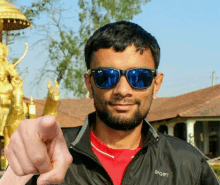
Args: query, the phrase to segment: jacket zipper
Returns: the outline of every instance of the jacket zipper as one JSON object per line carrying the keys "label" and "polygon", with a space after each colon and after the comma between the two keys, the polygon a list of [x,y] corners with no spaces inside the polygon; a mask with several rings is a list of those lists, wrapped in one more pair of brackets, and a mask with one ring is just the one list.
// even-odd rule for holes
{"label": "jacket zipper", "polygon": [[129,168],[139,156],[140,156],[144,149],[145,148],[151,145],[152,144],[153,144],[158,141],[158,137],[156,138],[154,139],[156,140],[154,140],[146,145],[146,146],[139,151],[128,165],[123,176],[122,180],[121,185],[127,185],[123,182],[125,181],[125,177],[129,169]]}
{"label": "jacket zipper", "polygon": [[77,152],[84,155],[88,157],[95,162],[97,163],[95,164],[97,164],[102,168],[109,178],[110,180],[111,185],[114,185],[112,180],[108,173],[105,169],[100,163],[95,160],[97,159],[95,159],[89,155],[79,150],[78,150],[71,145],[70,148],[76,152]]}

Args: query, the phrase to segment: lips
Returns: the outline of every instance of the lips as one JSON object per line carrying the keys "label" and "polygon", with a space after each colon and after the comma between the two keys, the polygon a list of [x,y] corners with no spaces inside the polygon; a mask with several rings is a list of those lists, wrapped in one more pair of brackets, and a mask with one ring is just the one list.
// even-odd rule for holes
{"label": "lips", "polygon": [[111,104],[114,106],[130,106],[135,104]]}
{"label": "lips", "polygon": [[127,111],[131,109],[135,104],[112,104],[111,106],[116,110],[123,111]]}

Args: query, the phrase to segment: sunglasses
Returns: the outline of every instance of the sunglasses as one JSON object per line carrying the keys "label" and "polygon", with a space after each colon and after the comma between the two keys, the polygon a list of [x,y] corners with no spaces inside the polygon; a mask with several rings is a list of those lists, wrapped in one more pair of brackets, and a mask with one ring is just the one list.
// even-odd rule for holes
{"label": "sunglasses", "polygon": [[121,70],[112,68],[99,68],[95,69],[89,69],[88,71],[88,75],[93,75],[96,86],[103,89],[109,89],[115,87],[119,81],[121,76],[124,75],[126,78],[131,87],[135,88],[136,89],[145,89],[151,86],[153,79],[156,75],[157,74],[157,70],[156,69],[142,68],[134,68],[125,70]]}

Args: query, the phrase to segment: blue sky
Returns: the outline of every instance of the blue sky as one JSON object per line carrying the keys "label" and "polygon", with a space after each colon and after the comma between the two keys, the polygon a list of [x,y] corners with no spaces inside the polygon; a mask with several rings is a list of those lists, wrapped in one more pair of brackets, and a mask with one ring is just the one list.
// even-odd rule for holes
{"label": "blue sky", "polygon": [[[219,45],[220,41],[220,1],[216,0],[209,1],[201,0],[184,0],[179,1],[173,0],[153,0],[142,7],[142,13],[134,17],[131,21],[138,24],[157,38],[161,51],[161,59],[159,68],[159,72],[164,72],[164,80],[157,97],[168,97],[180,95],[189,92],[211,86],[212,82],[211,79],[212,73],[214,70],[217,78],[215,82],[216,85],[220,83],[220,49]],[[23,88],[25,96],[29,98],[31,94],[35,100],[37,99],[46,97],[47,91],[46,83],[50,78],[46,78],[41,82],[42,86],[38,88],[38,94],[36,88],[30,86],[30,82],[36,77],[37,70],[41,68],[47,59],[47,52],[42,50],[44,49],[42,45],[33,46],[33,44],[40,36],[35,29],[26,29],[25,33],[30,36],[26,41],[16,41],[10,48],[11,56],[20,57],[25,49],[25,42],[27,42],[30,46],[28,53],[23,61],[19,65],[20,70],[28,67],[29,73],[23,76],[24,82]],[[72,27],[76,32],[79,26],[78,19],[78,13],[77,0],[65,0],[64,7],[72,7],[71,11],[68,12],[67,16],[72,18],[65,23],[70,27]],[[31,1],[25,0],[20,0],[16,4],[16,6],[32,3]],[[74,98],[70,92],[67,96],[62,91],[61,93],[60,98]],[[42,16],[42,17],[39,21],[42,25],[45,21],[46,17]]]}

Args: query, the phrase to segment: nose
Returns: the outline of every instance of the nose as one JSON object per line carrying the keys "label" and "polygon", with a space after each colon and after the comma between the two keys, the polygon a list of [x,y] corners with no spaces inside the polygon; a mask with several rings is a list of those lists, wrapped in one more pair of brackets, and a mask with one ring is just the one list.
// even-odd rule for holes
{"label": "nose", "polygon": [[125,76],[121,76],[120,80],[119,81],[115,87],[114,88],[113,93],[114,95],[118,95],[122,97],[127,97],[128,95],[128,97],[132,96],[132,92],[133,92],[132,88],[128,82]]}

